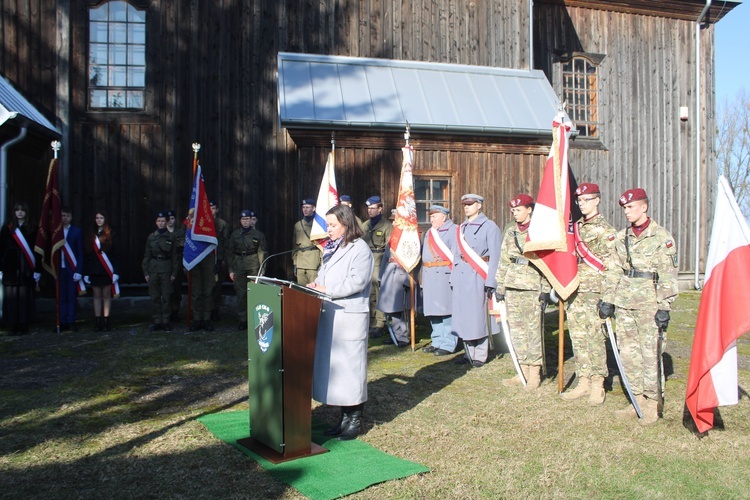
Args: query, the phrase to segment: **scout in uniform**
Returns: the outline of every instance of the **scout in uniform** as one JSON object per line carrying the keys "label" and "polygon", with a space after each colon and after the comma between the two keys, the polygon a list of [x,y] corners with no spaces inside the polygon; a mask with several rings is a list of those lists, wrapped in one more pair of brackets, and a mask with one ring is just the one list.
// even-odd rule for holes
{"label": "scout in uniform", "polygon": [[216,265],[214,270],[215,278],[212,290],[212,297],[211,320],[215,321],[219,321],[219,312],[222,302],[221,285],[224,280],[222,279],[223,271],[223,264],[226,258],[225,254],[229,230],[227,222],[223,219],[217,216],[218,210],[218,206],[214,201],[210,201],[211,212],[213,216],[217,239],[217,254]]}
{"label": "scout in uniform", "polygon": [[371,337],[379,337],[384,333],[385,323],[385,315],[377,309],[379,289],[378,277],[380,273],[380,267],[385,249],[389,242],[393,227],[390,222],[382,217],[383,204],[379,196],[371,196],[366,202],[369,219],[361,225],[364,233],[363,240],[367,243],[373,254],[375,266],[372,276],[370,298],[370,324],[369,333]]}
{"label": "scout in uniform", "polygon": [[[642,410],[641,425],[648,425],[657,422],[659,417],[658,401],[663,390],[663,371],[661,367],[661,337],[665,334],[670,318],[670,305],[678,295],[676,246],[672,235],[648,216],[649,202],[646,192],[641,187],[625,191],[619,200],[630,226],[618,233],[616,243],[618,262],[622,270],[613,293],[603,296],[599,309],[600,318],[613,317],[616,306],[618,344],[623,367],[629,380],[633,394]],[[619,418],[637,418],[633,405],[614,413]]]}
{"label": "scout in uniform", "polygon": [[[496,295],[497,300],[506,302],[508,322],[511,339],[518,361],[527,383],[525,389],[534,390],[540,386],[543,360],[541,325],[542,303],[549,300],[550,285],[539,270],[524,257],[523,250],[535,203],[529,194],[518,194],[509,203],[514,221],[507,225],[503,232],[501,256],[497,276],[498,287]],[[504,386],[522,386],[521,379],[517,376],[502,381]]]}
{"label": "scout in uniform", "polygon": [[247,289],[248,275],[257,275],[266,253],[266,239],[263,233],[251,226],[251,221],[255,217],[255,213],[249,210],[243,210],[240,215],[241,228],[234,231],[229,238],[227,249],[229,276],[233,282],[237,299],[238,330],[247,330]]}
{"label": "scout in uniform", "polygon": [[601,200],[600,187],[592,183],[583,183],[575,190],[576,202],[583,216],[574,225],[574,235],[578,266],[579,287],[568,299],[568,315],[569,331],[575,359],[577,385],[575,389],[561,394],[563,400],[573,400],[588,397],[588,403],[593,406],[603,404],[605,397],[604,380],[607,376],[606,337],[598,311],[598,304],[604,292],[605,285],[612,283],[613,279],[604,279],[613,273],[614,283],[620,278],[621,270],[615,260],[615,247],[616,231],[597,210]]}
{"label": "scout in uniform", "polygon": [[152,303],[153,324],[149,327],[151,331],[163,330],[171,331],[170,321],[170,299],[172,292],[172,287],[179,265],[176,250],[176,238],[175,233],[170,233],[167,229],[167,213],[159,212],[156,217],[156,230],[147,237],[142,265],[145,279],[149,286],[149,292]]}
{"label": "scout in uniform", "polygon": [[302,208],[303,218],[295,223],[294,228],[293,240],[294,250],[292,256],[296,279],[298,284],[304,286],[314,281],[317,276],[321,261],[321,251],[312,242],[310,238],[315,212],[316,205],[314,200],[310,199],[306,199],[302,201]]}
{"label": "scout in uniform", "polygon": [[430,221],[432,228],[425,233],[422,249],[421,283],[423,296],[423,314],[429,318],[431,326],[431,345],[423,348],[424,352],[440,356],[452,354],[456,350],[457,338],[452,332],[451,323],[451,298],[450,278],[454,258],[452,249],[456,247],[456,226],[449,217],[450,213],[448,208],[438,205],[430,205],[429,210]]}
{"label": "scout in uniform", "polygon": [[[184,224],[177,225],[176,212],[173,210],[167,210],[167,230],[175,235],[175,251],[178,262],[182,262],[183,255],[185,244],[185,228]],[[182,284],[184,280],[184,271],[180,264],[173,284],[173,291],[170,298],[170,320],[174,322],[179,321],[179,312],[182,300]]]}
{"label": "scout in uniform", "polygon": [[452,295],[452,333],[463,340],[466,355],[456,359],[457,364],[469,363],[474,367],[481,367],[488,360],[488,328],[492,329],[492,334],[500,332],[496,321],[488,322],[488,302],[497,287],[496,276],[501,244],[499,227],[481,212],[485,198],[475,194],[464,194],[461,200],[467,219],[457,228],[453,267],[451,275]]}
{"label": "scout in uniform", "polygon": [[77,298],[79,293],[85,293],[85,288],[81,280],[84,263],[83,256],[83,238],[81,229],[72,225],[72,210],[64,205],[61,209],[61,217],[65,242],[60,257],[60,272],[59,276],[60,284],[60,327],[61,331],[68,329],[72,331],[77,331],[76,320]]}

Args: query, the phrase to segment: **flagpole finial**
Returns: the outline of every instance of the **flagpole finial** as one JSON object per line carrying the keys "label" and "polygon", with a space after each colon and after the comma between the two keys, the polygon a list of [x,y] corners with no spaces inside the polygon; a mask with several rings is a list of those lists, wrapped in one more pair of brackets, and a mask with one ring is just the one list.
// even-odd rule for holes
{"label": "flagpole finial", "polygon": [[410,126],[408,120],[406,122],[406,129],[404,134],[404,138],[407,146],[409,145],[410,135]]}
{"label": "flagpole finial", "polygon": [[332,150],[335,150],[335,131],[332,131],[331,134],[331,142]]}
{"label": "flagpole finial", "polygon": [[61,147],[61,142],[56,140],[51,142],[51,147],[53,151],[54,155],[54,158],[57,159],[58,157],[58,153]]}
{"label": "flagpole finial", "polygon": [[192,148],[195,154],[198,155],[197,154],[201,148],[201,144],[196,142],[192,144]]}

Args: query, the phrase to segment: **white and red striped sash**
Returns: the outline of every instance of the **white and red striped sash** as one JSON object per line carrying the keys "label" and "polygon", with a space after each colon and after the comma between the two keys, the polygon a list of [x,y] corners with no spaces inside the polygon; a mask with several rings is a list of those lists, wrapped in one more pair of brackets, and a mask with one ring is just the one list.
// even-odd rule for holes
{"label": "white and red striped sash", "polygon": [[[66,240],[64,245],[62,249],[62,257],[66,262],[68,267],[74,270],[74,274],[77,270],[78,264],[72,249]],[[80,296],[86,293],[86,289],[85,284],[81,278],[76,284],[77,289]]]}
{"label": "white and red striped sash", "polygon": [[435,228],[431,228],[428,232],[428,237],[427,239],[429,247],[433,253],[440,257],[441,260],[449,262],[449,267],[453,268],[453,255],[450,249],[440,237],[438,232]]}
{"label": "white and red striped sash", "polygon": [[574,237],[576,252],[583,262],[596,271],[602,273],[606,268],[603,262],[591,252],[581,238],[580,234],[579,223],[573,224],[574,233]]}
{"label": "white and red striped sash", "polygon": [[12,234],[14,239],[19,247],[21,248],[23,254],[32,270],[36,269],[35,268],[35,257],[24,236],[20,229],[21,228],[16,228]]}
{"label": "white and red striped sash", "polygon": [[457,229],[457,238],[459,249],[465,260],[477,273],[484,280],[486,280],[488,275],[488,263],[483,260],[467,243],[461,230],[461,225]]}
{"label": "white and red striped sash", "polygon": [[112,285],[112,293],[115,298],[119,297],[120,293],[120,290],[118,282],[114,281],[114,269],[112,264],[107,255],[101,248],[101,244],[98,236],[95,236],[94,242],[93,244],[95,252],[105,270],[106,270],[113,282]]}

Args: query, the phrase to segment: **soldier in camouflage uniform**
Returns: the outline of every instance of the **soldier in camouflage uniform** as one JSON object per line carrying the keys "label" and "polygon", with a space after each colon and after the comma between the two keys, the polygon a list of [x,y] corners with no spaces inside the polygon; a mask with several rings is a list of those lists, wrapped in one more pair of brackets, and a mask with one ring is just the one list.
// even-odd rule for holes
{"label": "soldier in camouflage uniform", "polygon": [[[175,251],[178,262],[182,262],[185,243],[185,226],[182,224],[177,225],[176,212],[173,210],[167,210],[167,230],[175,236]],[[170,320],[175,322],[179,320],[179,312],[182,300],[182,284],[184,280],[184,274],[182,265],[178,265],[178,270],[173,283],[173,290],[170,299]]]}
{"label": "soldier in camouflage uniform", "polygon": [[[598,311],[601,317],[614,317],[613,305],[616,306],[618,343],[623,366],[642,413],[641,425],[647,425],[657,422],[659,417],[658,402],[663,381],[658,374],[662,372],[659,345],[660,332],[666,332],[670,317],[670,305],[678,295],[676,247],[672,235],[648,216],[649,201],[645,191],[639,187],[625,192],[619,200],[630,226],[617,234],[616,245],[618,263],[623,272],[620,276],[613,293],[604,295]],[[620,418],[636,418],[637,414],[632,406],[614,413]]]}
{"label": "soldier in camouflage uniform", "polygon": [[241,228],[234,231],[229,238],[227,249],[229,276],[233,282],[237,299],[238,330],[247,330],[247,289],[248,275],[257,275],[266,253],[266,239],[263,233],[251,226],[252,219],[256,217],[254,212],[247,210],[243,210],[240,215]]}
{"label": "soldier in camouflage uniform", "polygon": [[588,397],[588,403],[593,406],[602,404],[605,399],[604,379],[607,377],[606,338],[598,312],[598,304],[601,299],[606,283],[605,276],[613,274],[615,282],[622,273],[615,260],[615,247],[616,231],[597,210],[601,200],[599,185],[591,183],[582,183],[576,190],[577,203],[583,216],[575,223],[574,234],[578,264],[579,287],[568,299],[568,315],[569,331],[575,359],[577,384],[575,389],[561,394],[561,398],[568,401]]}
{"label": "soldier in camouflage uniform", "polygon": [[210,203],[211,212],[213,216],[217,239],[217,256],[215,270],[214,268],[215,279],[212,291],[212,300],[211,319],[215,321],[219,321],[219,312],[222,302],[221,286],[224,281],[223,276],[227,275],[224,271],[225,265],[227,239],[229,235],[229,228],[227,222],[223,219],[217,216],[218,210],[218,205],[212,201]]}
{"label": "soldier in camouflage uniform", "polygon": [[166,227],[166,213],[158,212],[156,219],[156,231],[150,234],[147,238],[142,264],[142,268],[145,279],[148,284],[152,303],[152,311],[154,323],[150,327],[150,331],[162,330],[171,331],[172,329],[169,323],[170,315],[170,298],[172,291],[172,285],[179,266],[176,251],[176,238],[174,234],[169,232]]}
{"label": "soldier in camouflage uniform", "polygon": [[[527,382],[525,390],[534,390],[540,386],[542,361],[544,354],[542,350],[541,325],[542,303],[549,302],[550,285],[539,270],[524,257],[523,250],[534,207],[534,200],[529,194],[518,194],[509,203],[515,221],[507,225],[504,230],[497,276],[498,287],[496,291],[496,300],[506,302],[511,339],[522,371]],[[510,387],[523,385],[518,375],[503,381],[503,385]]]}
{"label": "soldier in camouflage uniform", "polygon": [[293,244],[295,249],[292,253],[292,260],[294,265],[296,278],[298,284],[303,286],[313,282],[317,277],[318,271],[321,261],[321,250],[314,246],[310,238],[315,212],[316,202],[311,199],[304,199],[302,203],[303,218],[295,223],[293,238]]}
{"label": "soldier in camouflage uniform", "polygon": [[380,288],[378,279],[380,272],[380,268],[386,246],[389,242],[393,227],[390,221],[382,217],[383,204],[379,196],[371,196],[366,202],[369,219],[361,225],[364,233],[363,239],[368,245],[372,251],[375,265],[371,280],[370,305],[370,324],[369,333],[371,337],[380,337],[385,332],[385,314],[377,309],[377,305]]}

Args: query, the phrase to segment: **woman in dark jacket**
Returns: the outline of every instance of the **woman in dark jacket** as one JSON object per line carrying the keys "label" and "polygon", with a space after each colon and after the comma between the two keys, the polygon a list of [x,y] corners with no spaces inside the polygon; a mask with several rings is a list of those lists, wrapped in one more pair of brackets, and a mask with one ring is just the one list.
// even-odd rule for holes
{"label": "woman in dark jacket", "polygon": [[95,331],[111,331],[109,319],[111,300],[113,293],[117,294],[119,277],[120,257],[116,235],[108,223],[107,215],[103,210],[96,211],[94,222],[88,236],[84,242],[85,261],[84,270],[84,282],[91,287],[94,299]]}
{"label": "woman in dark jacket", "polygon": [[3,310],[3,316],[4,322],[15,334],[28,332],[28,326],[32,319],[34,310],[34,287],[40,276],[36,270],[39,266],[35,263],[38,260],[33,251],[36,237],[37,226],[28,218],[28,205],[22,201],[13,205],[13,211],[8,221],[0,231],[0,251],[3,291],[4,289]]}

